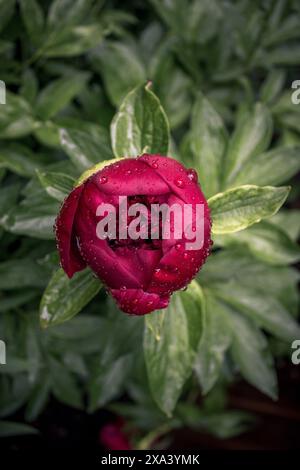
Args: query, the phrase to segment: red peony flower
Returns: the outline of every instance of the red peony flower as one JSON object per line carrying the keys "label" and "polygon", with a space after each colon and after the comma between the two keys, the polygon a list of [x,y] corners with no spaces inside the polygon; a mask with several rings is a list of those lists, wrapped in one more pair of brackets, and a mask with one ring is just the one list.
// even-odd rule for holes
{"label": "red peony flower", "polygon": [[[131,314],[142,315],[167,306],[173,292],[186,286],[196,274],[209,254],[211,224],[208,206],[198,184],[196,171],[188,170],[181,164],[172,158],[156,155],[145,154],[137,158],[126,158],[110,164],[95,173],[73,190],[64,202],[56,221],[56,235],[62,267],[70,278],[88,265],[105,285],[116,300],[121,310]],[[174,208],[164,219],[160,216],[153,225],[152,207],[163,205]],[[132,216],[137,207],[144,207],[139,226],[136,218]],[[139,237],[123,236],[133,230],[134,234],[139,232]],[[124,213],[119,202],[123,200],[123,207],[128,210]],[[108,230],[101,239],[102,233],[106,226]],[[192,211],[184,213],[186,207]],[[193,218],[187,222],[188,214]],[[201,230],[201,244],[198,243]],[[115,234],[113,229],[115,222]]]}
{"label": "red peony flower", "polygon": [[106,448],[110,450],[132,450],[130,443],[126,436],[122,430],[123,426],[123,421],[118,421],[115,423],[110,423],[103,426],[100,432],[99,437],[100,443]]}

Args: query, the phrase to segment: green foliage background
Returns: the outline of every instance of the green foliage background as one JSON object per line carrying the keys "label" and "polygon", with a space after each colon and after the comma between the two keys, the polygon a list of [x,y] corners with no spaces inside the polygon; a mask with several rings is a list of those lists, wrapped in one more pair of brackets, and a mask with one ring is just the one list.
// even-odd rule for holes
{"label": "green foliage background", "polygon": [[[24,423],[35,421],[52,395],[65,404],[92,412],[104,406],[125,416],[129,425],[137,428],[137,447],[150,447],[152,437],[184,425],[202,429],[224,438],[238,434],[253,424],[253,415],[226,408],[226,387],[240,376],[272,398],[277,398],[276,356],[290,354],[291,342],[300,337],[297,321],[299,274],[291,265],[300,260],[299,246],[300,218],[294,202],[298,196],[298,187],[288,188],[300,168],[300,107],[291,103],[291,83],[299,77],[300,50],[299,5],[298,0],[245,0],[240,2],[216,0],[157,0],[124,2],[92,0],[0,0],[0,77],[7,85],[7,103],[0,106],[0,338],[7,343],[7,364],[0,367],[0,432],[2,436],[35,432],[35,427],[9,420],[16,410],[24,409]],[[70,282],[59,267],[53,232],[54,219],[63,200],[82,173],[100,162],[123,156],[135,156],[145,151],[171,155],[196,169],[213,216],[214,249],[205,266],[187,290],[174,295],[169,309],[141,318],[129,317],[118,311],[89,270],[77,274]],[[205,397],[201,408],[196,401],[200,393]]]}

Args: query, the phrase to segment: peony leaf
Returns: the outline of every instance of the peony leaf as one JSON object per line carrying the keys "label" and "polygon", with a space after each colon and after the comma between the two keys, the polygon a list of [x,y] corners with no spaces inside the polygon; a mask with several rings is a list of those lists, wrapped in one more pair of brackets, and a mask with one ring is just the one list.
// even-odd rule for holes
{"label": "peony leaf", "polygon": [[220,191],[221,176],[220,172],[223,162],[223,158],[227,143],[227,133],[221,118],[211,105],[207,99],[200,95],[194,106],[191,127],[191,132],[190,143],[193,156],[193,165],[197,170],[200,176],[201,187],[206,197],[212,196]]}
{"label": "peony leaf", "polygon": [[50,172],[46,172],[38,171],[37,174],[40,181],[49,196],[61,202],[65,199],[66,196],[70,193],[73,188],[74,184],[74,178],[68,175],[62,173]]}
{"label": "peony leaf", "polygon": [[233,182],[236,186],[244,184],[267,185],[276,185],[281,184],[289,180],[300,170],[300,147],[291,147],[279,148],[281,147],[275,149],[258,155],[254,157],[245,164]]}
{"label": "peony leaf", "polygon": [[151,390],[154,398],[159,407],[170,417],[174,408],[181,393],[184,384],[191,374],[195,353],[192,339],[197,331],[200,333],[201,329],[201,315],[199,305],[195,302],[193,306],[193,311],[187,311],[179,293],[173,297],[169,307],[166,310],[155,312],[145,317],[144,348],[144,353],[147,371]]}
{"label": "peony leaf", "polygon": [[268,349],[267,340],[261,331],[256,327],[254,323],[232,310],[228,310],[228,319],[232,328],[233,339],[231,349],[231,353],[234,361],[238,366],[241,373],[247,381],[264,393],[274,399],[277,399],[277,380],[272,358]]}
{"label": "peony leaf", "polygon": [[29,36],[36,46],[43,37],[45,22],[43,11],[37,0],[20,0],[20,8],[23,22],[27,31]]}
{"label": "peony leaf", "polygon": [[0,31],[2,31],[2,30],[10,20],[14,13],[15,8],[16,4],[16,0],[10,0],[9,2],[6,0],[0,0],[0,9],[1,13],[0,20]]}
{"label": "peony leaf", "polygon": [[51,389],[55,397],[61,402],[73,407],[78,408],[82,408],[82,398],[79,387],[76,380],[73,376],[64,365],[57,360],[53,358],[49,358],[48,364],[50,376],[51,385]]}
{"label": "peony leaf", "polygon": [[53,275],[42,297],[40,308],[40,316],[41,326],[45,328],[49,326],[60,324],[68,320],[80,312],[85,305],[98,293],[101,287],[100,281],[94,278],[92,273],[88,270],[81,271],[75,274],[72,279],[69,279],[62,269],[58,269]]}
{"label": "peony leaf", "polygon": [[231,343],[232,338],[232,334],[228,324],[226,308],[216,301],[213,296],[209,295],[208,291],[205,291],[202,310],[203,322],[203,330],[198,347],[194,368],[204,394],[208,393],[215,384],[220,374],[220,370],[224,360],[224,356]]}
{"label": "peony leaf", "polygon": [[109,136],[106,130],[99,126],[94,126],[90,131],[86,130],[72,129],[70,128],[66,129],[64,128],[60,129],[60,137],[61,145],[63,149],[77,168],[82,172],[89,169],[96,164],[104,160],[108,160],[113,157],[111,147],[110,148]]}
{"label": "peony leaf", "polygon": [[267,149],[271,139],[273,128],[271,115],[268,109],[262,104],[257,104],[251,114],[246,113],[245,117],[241,121],[233,134],[229,143],[226,155],[225,160],[224,187],[232,187],[237,176],[242,169],[246,162]]}
{"label": "peony leaf", "polygon": [[43,119],[46,120],[54,116],[67,105],[71,102],[74,97],[79,94],[79,93],[85,85],[89,77],[89,74],[81,72],[73,75],[60,78],[53,81],[43,89],[37,98],[36,111],[37,115]]}
{"label": "peony leaf", "polygon": [[[269,296],[275,298],[286,307],[289,312],[296,316],[298,308],[298,293],[297,284],[300,278],[300,274],[294,268],[287,266],[275,266],[268,264],[253,257],[250,251],[239,245],[235,245],[224,250],[220,250],[210,255],[209,260],[203,267],[198,276],[203,286],[211,287],[215,284],[231,281],[235,281],[242,286],[260,290]],[[263,286],[261,280],[264,279]]]}
{"label": "peony leaf", "polygon": [[284,232],[282,228],[263,220],[260,224],[250,227],[246,230],[241,232],[223,235],[216,238],[217,244],[225,246],[235,245],[234,244],[246,246],[254,256],[268,263],[275,265],[285,265],[299,261],[300,257],[300,249],[298,244],[290,239],[290,237]]}
{"label": "peony leaf", "polygon": [[289,342],[299,337],[300,333],[300,328],[295,320],[286,309],[274,296],[267,293],[258,288],[254,288],[247,286],[243,286],[234,281],[223,284],[217,285],[212,288],[215,295],[237,310],[243,313],[256,322],[259,327],[263,328],[280,339]]}
{"label": "peony leaf", "polygon": [[244,229],[255,223],[257,223],[262,219],[274,215],[279,209],[287,198],[290,188],[284,187],[275,188],[270,186],[260,187],[252,185],[245,185],[225,191],[210,198],[208,202],[211,212],[213,222],[212,229],[213,233],[218,234],[225,234],[239,231]]}
{"label": "peony leaf", "polygon": [[111,125],[111,135],[113,151],[116,157],[136,157],[144,153],[167,155],[169,146],[169,126],[167,118],[163,109],[158,99],[150,89],[150,82],[146,85],[140,86],[131,91],[125,98],[120,107],[119,111],[115,116]]}
{"label": "peony leaf", "polygon": [[32,110],[30,104],[20,96],[19,96],[8,91],[6,91],[6,104],[3,106],[1,106],[0,121],[0,138],[9,139],[13,139],[25,136],[31,133],[34,128],[35,124],[32,114]]}
{"label": "peony leaf", "polygon": [[91,62],[94,69],[99,72],[103,79],[107,93],[111,101],[115,106],[119,106],[128,92],[146,80],[146,74],[144,66],[140,60],[134,48],[129,45],[117,41],[113,42],[106,41],[101,47],[91,53]]}
{"label": "peony leaf", "polygon": [[5,421],[1,420],[0,423],[0,437],[9,437],[13,436],[22,435],[37,434],[38,430],[35,428],[26,424],[9,421]]}

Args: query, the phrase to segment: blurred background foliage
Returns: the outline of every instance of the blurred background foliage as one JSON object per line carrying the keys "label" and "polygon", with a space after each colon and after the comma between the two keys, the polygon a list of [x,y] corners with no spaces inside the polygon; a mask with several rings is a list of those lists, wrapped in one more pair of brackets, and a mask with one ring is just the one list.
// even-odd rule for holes
{"label": "blurred background foliage", "polygon": [[[279,357],[291,355],[291,341],[298,337],[298,272],[293,266],[300,258],[297,242],[300,233],[299,192],[296,176],[300,168],[300,105],[291,104],[292,81],[300,78],[300,5],[298,0],[147,0],[116,1],[110,0],[0,0],[0,77],[7,85],[7,104],[0,106],[0,292],[0,338],[7,343],[7,365],[0,365],[0,436],[37,432],[39,420],[51,397],[69,406],[92,413],[103,408],[124,416],[137,447],[151,446],[156,437],[186,425],[225,438],[239,434],[254,425],[255,415],[227,407],[227,386],[241,377],[275,400],[277,395],[276,364]],[[100,161],[118,156],[126,147],[121,131],[110,134],[110,124],[120,105],[128,117],[130,109],[146,111],[153,120],[151,150],[169,148],[169,154],[198,170],[200,182],[207,198],[225,190],[245,184],[261,186],[289,184],[293,186],[284,209],[274,216],[240,232],[215,235],[213,253],[190,290],[176,295],[166,313],[155,313],[145,319],[129,317],[118,311],[91,273],[84,271],[69,282],[59,268],[52,226],[61,202],[82,172]],[[150,112],[163,113],[164,108],[170,128],[163,130]],[[45,330],[40,328],[39,309],[42,295],[51,278],[41,304],[41,322],[54,324]],[[147,130],[136,116],[135,124],[141,133]],[[269,210],[269,215],[280,207],[283,200]],[[154,142],[160,131],[162,140]]]}

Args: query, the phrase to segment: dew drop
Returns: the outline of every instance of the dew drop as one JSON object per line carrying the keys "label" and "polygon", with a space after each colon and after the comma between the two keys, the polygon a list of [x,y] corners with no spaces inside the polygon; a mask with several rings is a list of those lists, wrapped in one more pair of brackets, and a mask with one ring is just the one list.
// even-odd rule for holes
{"label": "dew drop", "polygon": [[183,180],[180,178],[176,178],[174,182],[176,186],[180,188],[184,188],[185,184]]}
{"label": "dew drop", "polygon": [[178,243],[175,245],[175,249],[178,251],[180,251],[182,248],[182,244]]}
{"label": "dew drop", "polygon": [[191,168],[187,170],[187,176],[191,182],[197,182],[198,180],[198,176],[196,171],[192,168]]}
{"label": "dew drop", "polygon": [[184,259],[188,259],[189,255],[186,251],[183,256]]}
{"label": "dew drop", "polygon": [[102,184],[103,184],[107,183],[108,179],[107,181],[107,177],[103,176],[102,175],[99,179],[99,183]]}
{"label": "dew drop", "polygon": [[126,286],[121,286],[120,289],[122,291],[126,291],[127,290]]}
{"label": "dew drop", "polygon": [[158,277],[161,271],[161,269],[160,268],[156,268],[154,272],[154,276],[157,277]]}
{"label": "dew drop", "polygon": [[158,167],[157,160],[154,160],[151,165],[154,169],[157,169]]}

